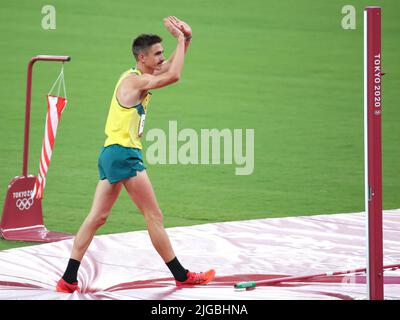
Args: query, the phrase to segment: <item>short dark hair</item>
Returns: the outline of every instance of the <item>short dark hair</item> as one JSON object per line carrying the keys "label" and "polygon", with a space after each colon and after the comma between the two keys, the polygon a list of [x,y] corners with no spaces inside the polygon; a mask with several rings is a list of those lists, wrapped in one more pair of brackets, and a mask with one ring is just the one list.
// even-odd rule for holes
{"label": "short dark hair", "polygon": [[138,60],[138,56],[142,51],[146,51],[153,45],[162,42],[162,38],[160,36],[152,34],[142,34],[133,40],[132,47],[132,52],[136,60]]}

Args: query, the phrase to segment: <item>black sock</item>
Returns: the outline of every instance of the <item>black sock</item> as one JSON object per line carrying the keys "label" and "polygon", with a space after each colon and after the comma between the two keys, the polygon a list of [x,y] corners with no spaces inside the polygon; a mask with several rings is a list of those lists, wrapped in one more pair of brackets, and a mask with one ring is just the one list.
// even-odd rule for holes
{"label": "black sock", "polygon": [[183,267],[178,260],[176,256],[175,258],[170,261],[171,262],[166,263],[167,266],[173,275],[175,279],[181,282],[185,281],[187,278],[187,272],[189,271],[184,268]]}
{"label": "black sock", "polygon": [[71,284],[75,282],[77,282],[77,275],[80,264],[80,261],[76,260],[71,258],[68,263],[66,270],[62,278],[67,282]]}

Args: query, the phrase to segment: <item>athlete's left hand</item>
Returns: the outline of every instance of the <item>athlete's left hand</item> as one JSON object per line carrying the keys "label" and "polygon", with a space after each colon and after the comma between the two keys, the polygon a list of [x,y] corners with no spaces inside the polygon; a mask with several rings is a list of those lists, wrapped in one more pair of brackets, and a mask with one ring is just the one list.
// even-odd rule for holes
{"label": "athlete's left hand", "polygon": [[168,16],[169,20],[178,28],[182,31],[185,37],[191,37],[192,35],[192,30],[190,26],[185,22],[181,20],[174,16]]}

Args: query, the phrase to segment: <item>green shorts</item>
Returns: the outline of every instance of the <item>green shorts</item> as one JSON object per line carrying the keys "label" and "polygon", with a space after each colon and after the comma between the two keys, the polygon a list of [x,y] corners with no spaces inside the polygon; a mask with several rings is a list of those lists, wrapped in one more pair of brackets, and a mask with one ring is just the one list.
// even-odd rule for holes
{"label": "green shorts", "polygon": [[111,184],[116,183],[120,181],[137,175],[137,171],[141,171],[146,169],[143,163],[141,151],[140,149],[126,147],[116,144],[115,144],[102,148],[99,155],[98,162],[99,176],[100,180],[108,179]]}

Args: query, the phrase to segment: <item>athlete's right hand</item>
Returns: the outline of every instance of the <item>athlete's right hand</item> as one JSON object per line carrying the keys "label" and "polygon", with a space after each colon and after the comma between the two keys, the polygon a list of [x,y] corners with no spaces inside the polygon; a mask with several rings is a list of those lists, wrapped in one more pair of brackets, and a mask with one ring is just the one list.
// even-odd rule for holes
{"label": "athlete's right hand", "polygon": [[170,19],[171,22],[178,28],[183,32],[185,37],[191,37],[192,35],[192,30],[190,26],[185,22],[181,20],[174,16],[173,15]]}
{"label": "athlete's right hand", "polygon": [[164,21],[164,25],[169,32],[176,38],[183,37],[184,35],[182,31],[178,28],[175,25],[171,20],[171,16],[164,18],[163,23]]}

